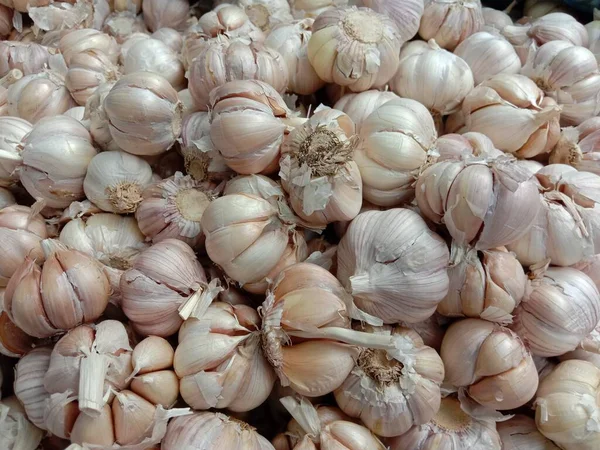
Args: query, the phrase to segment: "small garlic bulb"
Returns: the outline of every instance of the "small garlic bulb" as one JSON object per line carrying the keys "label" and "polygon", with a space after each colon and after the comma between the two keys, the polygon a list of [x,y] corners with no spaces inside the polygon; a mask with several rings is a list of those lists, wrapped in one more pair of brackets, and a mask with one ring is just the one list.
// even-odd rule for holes
{"label": "small garlic bulb", "polygon": [[25,136],[32,130],[32,126],[28,121],[15,117],[4,116],[6,117],[0,117],[0,187],[10,187],[18,181],[19,177],[16,169],[22,164],[21,149],[21,145]]}
{"label": "small garlic bulb", "polygon": [[14,393],[23,406],[27,414],[28,419],[36,426],[42,430],[46,430],[44,422],[44,413],[45,405],[50,395],[46,390],[44,386],[44,377],[48,370],[52,351],[51,347],[40,346],[33,349],[25,355],[21,357],[15,367]]}
{"label": "small garlic bulb", "polygon": [[151,36],[154,39],[161,41],[177,54],[180,53],[183,43],[183,36],[177,31],[171,28],[164,27],[155,31]]}
{"label": "small garlic bulb", "polygon": [[473,34],[458,45],[453,53],[466,61],[472,72],[475,86],[488,79],[500,73],[517,74],[521,69],[521,62],[516,52],[511,44],[501,36],[482,31]]}
{"label": "small garlic bulb", "polygon": [[401,40],[403,43],[408,41],[416,35],[419,29],[420,23],[424,10],[424,4],[423,0],[362,0],[363,5],[381,14],[389,16],[396,24],[400,33]]}
{"label": "small garlic bulb", "polygon": [[0,402],[0,439],[0,444],[4,450],[36,450],[38,447],[44,435],[43,431],[32,424],[28,419],[24,408],[16,397],[12,397],[3,398]]}
{"label": "small garlic bulb", "polygon": [[449,51],[453,51],[456,47],[459,44],[472,34],[480,31],[484,25],[484,19],[480,0],[425,0],[425,7],[420,23],[419,34],[421,38],[427,41],[434,38],[438,45]]}
{"label": "small garlic bulb", "polygon": [[557,356],[573,350],[592,332],[600,320],[600,293],[591,279],[581,271],[566,267],[552,267],[548,268],[533,266],[531,287],[514,313],[514,322],[512,329],[522,338],[526,340],[533,353],[539,356]]}
{"label": "small garlic bulb", "polygon": [[600,384],[600,370],[592,364],[586,361],[571,360],[560,363],[541,383],[537,393],[536,406],[536,424],[539,430],[546,438],[550,439],[565,450],[596,450],[600,444],[600,434],[598,426],[599,393],[598,388]]}
{"label": "small garlic bulb", "polygon": [[481,417],[469,415],[463,408],[460,401],[454,396],[448,396],[441,399],[441,405],[438,412],[428,424],[412,427],[408,432],[400,436],[385,440],[390,450],[438,450],[442,449],[455,450],[462,449],[479,450],[502,450],[502,445],[494,418],[485,416]]}
{"label": "small garlic bulb", "polygon": [[89,164],[83,185],[86,197],[104,211],[121,214],[134,213],[142,200],[142,192],[152,181],[152,171],[150,165],[141,158],[124,152],[116,151],[98,153]]}
{"label": "small garlic bulb", "polygon": [[229,3],[224,3],[216,6],[210,11],[200,17],[197,24],[186,31],[186,33],[197,30],[211,37],[215,37],[223,33],[232,38],[243,37],[247,37],[254,41],[263,42],[265,38],[263,31],[255,25],[252,22],[246,13],[243,8]]}
{"label": "small garlic bulb", "polygon": [[89,131],[94,141],[102,150],[111,151],[117,151],[121,149],[114,140],[110,132],[110,127],[107,115],[104,106],[104,100],[114,85],[114,82],[100,84],[86,102],[84,119],[89,121]]}
{"label": "small garlic bulb", "polygon": [[377,13],[368,8],[345,7],[326,10],[313,23],[313,33],[308,44],[308,58],[319,77],[326,82],[348,87],[351,91],[359,92],[374,88],[382,87],[392,78],[398,67],[400,48],[403,42],[398,27],[392,19],[385,15]]}
{"label": "small garlic bulb", "polygon": [[70,61],[69,68],[65,78],[65,84],[75,101],[80,105],[85,105],[87,101],[99,86],[104,83],[116,81],[119,75],[117,68],[103,52],[91,49],[83,51],[72,56]]}
{"label": "small garlic bulb", "polygon": [[0,188],[0,209],[16,204],[16,201],[11,191],[5,188],[1,187]]}
{"label": "small garlic bulb", "polygon": [[342,96],[335,104],[333,108],[341,111],[345,113],[351,118],[355,125],[357,134],[361,131],[362,124],[371,113],[387,102],[401,98],[391,91],[380,91],[375,89],[357,93],[348,93]]}
{"label": "small garlic bulb", "polygon": [[497,427],[498,433],[502,442],[502,450],[561,450],[553,442],[542,435],[537,427],[534,419],[524,415],[519,414],[505,421],[498,422]]}
{"label": "small garlic bulb", "polygon": [[549,163],[554,164],[568,164],[579,170],[594,173],[600,176],[600,164],[596,161],[598,160],[596,151],[600,137],[600,118],[593,117],[584,121],[576,127],[567,127],[562,129],[561,137],[550,155]]}
{"label": "small garlic bulb", "polygon": [[467,394],[479,404],[498,410],[514,409],[527,403],[535,395],[538,384],[538,376],[536,367],[531,354],[519,337],[512,331],[490,322],[478,319],[465,319],[451,324],[443,339],[440,353],[446,371],[445,383],[457,387],[466,387]]}
{"label": "small garlic bulb", "polygon": [[434,146],[437,136],[434,120],[425,106],[414,100],[406,98],[400,98],[387,102],[373,111],[362,123],[360,134],[360,142],[354,153],[354,159],[359,168],[363,184],[363,198],[376,205],[390,207],[407,203],[414,199],[414,187],[415,181],[422,169],[436,159],[437,152]]}
{"label": "small garlic bulb", "polygon": [[154,32],[159,29],[167,27],[179,30],[183,28],[189,16],[189,11],[190,7],[189,3],[184,0],[143,0],[142,4],[143,18],[150,31]]}
{"label": "small garlic bulb", "polygon": [[77,54],[89,50],[94,50],[99,51],[105,55],[113,64],[116,64],[119,52],[119,48],[115,39],[107,34],[93,29],[85,28],[67,32],[60,38],[59,49],[64,58],[67,65],[70,66],[71,58]]}
{"label": "small garlic bulb", "polygon": [[127,52],[124,62],[124,66],[123,70],[125,75],[137,72],[152,72],[160,75],[169,82],[174,89],[179,90],[183,89],[186,85],[183,66],[176,52],[158,39],[142,39],[134,44]]}
{"label": "small garlic bulb", "polygon": [[[400,64],[398,70],[390,82],[392,90],[402,97],[417,100],[428,108],[435,116],[452,114],[458,108],[465,97],[473,88],[473,75],[469,66],[463,59],[439,47],[435,41],[431,40],[429,42],[415,41],[408,44],[404,47],[400,55]],[[438,71],[432,71],[430,67],[436,67]]]}
{"label": "small garlic bulb", "polygon": [[283,188],[289,193],[291,205],[297,215],[310,224],[321,226],[337,221],[345,221],[353,219],[359,212],[362,204],[362,183],[359,167],[352,157],[358,141],[354,124],[348,116],[340,111],[326,107],[321,107],[302,125],[294,129],[284,143],[279,172]]}
{"label": "small garlic bulb", "polygon": [[44,118],[38,122],[24,139],[22,152],[23,164],[19,170],[20,181],[31,196],[36,199],[40,198],[44,200],[46,206],[54,208],[65,208],[73,202],[84,198],[84,191],[83,186],[88,166],[97,153],[92,143],[91,136],[83,124],[76,119],[63,115]]}
{"label": "small garlic bulb", "polygon": [[354,219],[338,246],[338,264],[337,277],[354,298],[358,307],[388,323],[394,323],[401,321],[412,323],[424,320],[433,314],[438,304],[447,294],[449,283],[447,272],[449,253],[447,246],[441,237],[430,231],[423,219],[416,213],[407,209],[392,209],[385,211],[370,211],[362,213]]}
{"label": "small garlic bulb", "polygon": [[124,76],[114,85],[104,100],[104,109],[109,121],[110,132],[116,144],[123,150],[136,155],[156,155],[164,152],[172,146],[181,133],[181,126],[183,106],[179,100],[176,91],[165,78],[158,74],[150,72],[136,72]]}
{"label": "small garlic bulb", "polygon": [[0,41],[0,76],[4,76],[8,74],[11,69],[19,69],[24,75],[28,75],[42,71],[45,65],[48,64],[48,59],[50,55],[48,48],[33,42],[28,42]]}
{"label": "small garlic bulb", "polygon": [[263,82],[256,80],[231,81],[212,91],[211,98],[212,111],[211,116],[210,138],[215,148],[223,157],[227,165],[240,174],[250,174],[277,171],[280,149],[288,126],[280,119],[292,115],[283,99],[274,88]]}
{"label": "small garlic bulb", "polygon": [[275,450],[269,441],[257,433],[254,428],[244,422],[230,418],[224,414],[209,412],[201,412],[190,415],[174,418],[168,425],[167,430],[161,445],[161,450],[181,450],[185,448],[191,450],[220,450],[225,448],[230,449],[259,450]]}

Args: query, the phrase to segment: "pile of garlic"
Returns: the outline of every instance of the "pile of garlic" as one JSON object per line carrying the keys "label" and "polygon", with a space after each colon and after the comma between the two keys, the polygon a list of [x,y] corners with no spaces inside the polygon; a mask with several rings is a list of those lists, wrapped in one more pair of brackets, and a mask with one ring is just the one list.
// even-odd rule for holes
{"label": "pile of garlic", "polygon": [[222,0],[191,2],[184,0],[0,0],[0,393],[0,450],[221,450],[225,449],[270,450],[598,450],[600,443],[600,13],[591,19],[555,0],[494,1],[507,9],[493,10],[487,0]]}

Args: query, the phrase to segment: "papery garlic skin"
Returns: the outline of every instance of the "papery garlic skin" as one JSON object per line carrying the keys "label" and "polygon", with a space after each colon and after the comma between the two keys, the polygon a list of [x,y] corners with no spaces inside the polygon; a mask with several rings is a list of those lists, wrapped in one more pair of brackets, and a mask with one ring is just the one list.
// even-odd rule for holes
{"label": "papery garlic skin", "polygon": [[359,134],[362,124],[370,114],[384,104],[392,100],[401,98],[391,91],[380,91],[375,89],[357,93],[348,93],[344,95],[334,104],[333,108],[341,111],[345,113],[351,118],[355,125],[357,134]]}
{"label": "papery garlic skin", "polygon": [[110,132],[108,117],[104,108],[104,100],[112,88],[115,83],[112,82],[99,85],[92,95],[89,97],[85,107],[84,119],[89,121],[89,131],[94,141],[102,150],[113,151],[121,150],[114,140]]}
{"label": "papery garlic skin", "polygon": [[15,169],[22,163],[21,150],[20,146],[24,138],[32,129],[32,125],[26,120],[15,117],[0,117],[0,186],[5,187],[9,187],[18,181],[19,176]]}
{"label": "papery garlic skin", "polygon": [[142,8],[144,20],[150,31],[155,31],[161,28],[168,27],[178,30],[183,27],[189,15],[189,4],[183,0],[143,0],[142,4]]}
{"label": "papery garlic skin", "polygon": [[561,137],[551,153],[549,160],[550,164],[568,164],[576,168],[581,171],[591,172],[600,175],[600,165],[597,161],[597,155],[595,151],[597,147],[597,143],[600,139],[600,118],[595,117],[586,120],[576,127],[568,127],[562,129]]}
{"label": "papery garlic skin", "polygon": [[49,395],[44,386],[43,380],[50,363],[50,358],[52,351],[52,347],[37,347],[22,357],[16,365],[15,372],[14,393],[24,407],[29,420],[40,429],[45,430],[44,419],[44,408]]}
{"label": "papery garlic skin", "polygon": [[419,35],[425,40],[435,39],[442,48],[453,51],[456,46],[469,36],[481,30],[484,24],[484,19],[480,0],[425,0],[424,11],[420,22]]}
{"label": "papery garlic skin", "polygon": [[20,402],[16,397],[11,396],[3,399],[0,403],[0,412],[2,419],[0,423],[0,443],[6,450],[33,450],[37,449],[43,437],[44,432],[32,424],[27,418],[26,412]]}
{"label": "papery garlic skin", "polygon": [[319,77],[326,82],[346,86],[355,93],[384,86],[392,77],[398,68],[400,47],[403,42],[398,28],[391,18],[367,8],[348,7],[331,9],[324,12],[313,23],[313,32],[308,45],[308,58]]}
{"label": "papery garlic skin", "polygon": [[76,102],[80,105],[85,106],[86,102],[101,84],[114,81],[118,78],[118,72],[117,68],[103,52],[94,50],[86,50],[72,56],[69,65],[69,69],[65,78],[65,84]]}
{"label": "papery garlic skin", "polygon": [[498,422],[497,427],[502,443],[503,450],[559,450],[559,448],[550,440],[543,436],[537,428],[535,420],[527,416],[519,414],[505,421]]}
{"label": "papery garlic skin", "polygon": [[394,323],[400,321],[411,323],[422,321],[432,315],[438,304],[447,294],[449,283],[447,272],[449,253],[445,242],[436,234],[430,231],[423,219],[417,214],[407,209],[393,209],[382,212],[370,211],[362,213],[355,218],[338,246],[338,264],[337,277],[353,296],[358,307],[388,323]]}
{"label": "papery garlic skin", "polygon": [[119,51],[117,43],[113,37],[99,31],[88,28],[83,29],[74,30],[67,33],[60,39],[59,48],[67,64],[70,65],[70,61],[73,56],[79,53],[89,50],[96,50],[102,52],[114,64],[116,64]]}
{"label": "papery garlic skin", "polygon": [[597,412],[599,407],[598,400],[598,387],[600,383],[600,370],[587,361],[572,360],[560,363],[540,384],[536,401],[536,424],[541,433],[566,450],[591,450],[597,448],[600,443],[600,433],[597,426],[598,419]]}
{"label": "papery garlic skin", "polygon": [[175,51],[162,42],[156,39],[143,39],[133,45],[128,51],[124,61],[124,75],[136,72],[152,72],[160,75],[168,81],[174,89],[179,90],[183,89],[186,85],[186,81],[184,75],[184,68]]}
{"label": "papery garlic skin", "polygon": [[1,41],[0,46],[0,76],[5,76],[12,69],[18,69],[22,71],[24,75],[40,72],[48,62],[49,52],[47,48],[34,42],[27,42]]}
{"label": "papery garlic skin", "polygon": [[180,135],[183,106],[179,100],[176,91],[164,77],[151,72],[135,72],[124,76],[115,84],[104,100],[104,108],[109,121],[110,132],[117,145],[125,151],[138,155],[154,155],[162,153],[169,149]]}

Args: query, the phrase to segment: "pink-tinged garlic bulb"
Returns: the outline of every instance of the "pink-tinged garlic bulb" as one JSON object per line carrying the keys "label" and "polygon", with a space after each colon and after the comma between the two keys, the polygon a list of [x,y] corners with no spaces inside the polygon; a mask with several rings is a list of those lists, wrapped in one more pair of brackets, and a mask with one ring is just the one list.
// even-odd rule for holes
{"label": "pink-tinged garlic bulb", "polygon": [[17,270],[23,262],[27,256],[39,261],[43,262],[44,255],[40,246],[40,242],[48,237],[48,232],[44,218],[35,211],[28,207],[20,205],[13,205],[0,210],[0,250],[3,256],[0,260],[0,287],[6,286],[12,276]]}
{"label": "pink-tinged garlic bulb", "polygon": [[83,51],[72,56],[70,60],[69,69],[65,78],[65,84],[77,104],[85,106],[87,101],[101,84],[109,82],[114,82],[119,76],[118,69],[103,52],[92,49]]}
{"label": "pink-tinged garlic bulb", "polygon": [[178,90],[183,89],[186,85],[183,66],[176,52],[159,40],[155,39],[143,39],[134,44],[128,51],[124,61],[124,65],[123,69],[125,75],[137,72],[152,72],[160,75],[168,81],[174,89]]}
{"label": "pink-tinged garlic bulb", "polygon": [[345,113],[351,118],[355,125],[357,134],[359,133],[363,123],[370,114],[384,104],[392,100],[399,99],[397,95],[390,91],[380,91],[375,89],[357,93],[349,93],[342,96],[335,104],[333,108],[341,111]]}
{"label": "pink-tinged garlic bulb", "polygon": [[10,187],[18,181],[19,176],[16,170],[22,163],[21,150],[21,146],[23,139],[32,129],[32,125],[26,120],[15,117],[0,117],[0,187]]}
{"label": "pink-tinged garlic bulb", "polygon": [[[463,254],[453,255],[455,261],[449,266],[448,275],[450,279],[450,286],[448,294],[437,307],[438,313],[451,317],[468,317],[481,318],[492,322],[507,323],[512,322],[512,313],[525,294],[528,283],[528,279],[521,265],[514,255],[502,248],[482,251],[470,250]],[[462,252],[457,248],[453,247],[454,252]]]}
{"label": "pink-tinged garlic bulb", "polygon": [[447,272],[449,252],[446,244],[441,237],[430,231],[424,220],[416,213],[410,210],[397,208],[384,211],[369,211],[361,214],[354,219],[338,246],[338,264],[337,277],[354,298],[358,307],[388,323],[394,323],[401,321],[412,323],[424,320],[433,314],[438,304],[447,295],[449,284]]}
{"label": "pink-tinged garlic bulb", "polygon": [[32,130],[23,140],[23,150],[21,154],[24,163],[19,170],[20,181],[31,196],[44,201],[46,206],[54,208],[65,208],[73,202],[84,198],[83,186],[88,167],[97,152],[92,143],[91,136],[83,124],[75,119],[62,115],[44,118],[35,125]]}
{"label": "pink-tinged garlic bulb", "polygon": [[513,74],[517,74],[521,69],[521,62],[516,52],[511,44],[501,36],[482,31],[473,34],[456,47],[454,54],[466,61],[472,72],[475,86],[488,79],[500,73]]}
{"label": "pink-tinged garlic bulb", "polygon": [[0,76],[5,76],[12,69],[19,69],[25,75],[33,74],[41,71],[48,62],[49,54],[48,48],[33,42],[23,43],[24,42],[0,41]]}
{"label": "pink-tinged garlic bulb", "polygon": [[386,437],[402,435],[413,426],[429,422],[438,411],[440,404],[440,386],[444,378],[444,368],[441,358],[433,349],[424,345],[422,339],[415,331],[405,328],[388,326],[380,327],[364,326],[358,329],[377,334],[404,336],[404,345],[402,349],[403,358],[399,360],[392,358],[383,350],[365,348],[361,350],[354,369],[339,388],[334,392],[337,404],[346,413],[352,417],[358,418],[375,434]]}
{"label": "pink-tinged garlic bulb", "polygon": [[104,311],[108,303],[110,291],[109,282],[97,261],[82,252],[71,250],[58,241],[46,238],[40,243],[46,259],[41,269],[30,256],[26,257],[7,284],[4,299],[4,309],[14,323],[29,335],[40,338],[47,337],[69,330],[83,323],[96,320]]}
{"label": "pink-tinged garlic bulb", "polygon": [[449,51],[453,51],[456,47],[459,44],[472,34],[480,31],[484,25],[484,21],[481,4],[480,0],[425,0],[425,5],[420,24],[419,33],[420,37],[425,40],[435,39],[438,45]]}
{"label": "pink-tinged garlic bulb", "polygon": [[289,78],[287,90],[299,95],[309,95],[314,93],[325,85],[325,81],[321,80],[311,65],[308,56],[307,51],[308,43],[312,34],[313,19],[308,18],[278,25],[271,30],[265,41],[266,46],[274,49],[281,55],[287,67]]}
{"label": "pink-tinged garlic bulb", "polygon": [[435,223],[445,223],[450,234],[459,246],[466,245],[485,250],[503,246],[520,238],[526,234],[535,222],[541,207],[541,202],[536,183],[532,178],[531,172],[518,164],[515,159],[503,155],[495,158],[468,158],[462,161],[445,161],[439,162],[428,168],[418,177],[416,188],[416,200],[421,213],[427,218]]}
{"label": "pink-tinged garlic bulb", "polygon": [[231,81],[212,91],[210,102],[212,106],[210,134],[210,138],[215,148],[223,157],[227,165],[240,174],[250,174],[265,172],[273,172],[277,170],[281,146],[284,140],[284,135],[288,127],[281,119],[292,115],[283,99],[274,88],[261,81],[255,80]]}
{"label": "pink-tinged garlic bulb", "polygon": [[499,74],[483,82],[468,93],[463,102],[461,109],[449,117],[446,126],[446,133],[480,132],[489,137],[497,148],[505,152],[514,154],[518,157],[529,158],[550,152],[556,144],[560,136],[560,123],[561,109],[552,98],[544,96],[544,92],[525,76],[517,74]]}
{"label": "pink-tinged garlic bulb", "polygon": [[359,92],[374,88],[382,87],[392,78],[398,67],[400,48],[403,42],[397,25],[391,18],[367,8],[346,7],[327,10],[316,19],[313,25],[313,32],[308,45],[308,58],[319,77],[326,82],[348,87],[351,91]]}
{"label": "pink-tinged garlic bulb", "polygon": [[552,441],[541,434],[537,427],[534,419],[524,415],[519,414],[505,421],[498,422],[497,427],[498,433],[502,442],[502,450],[560,450]]}
{"label": "pink-tinged garlic bulb", "polygon": [[196,107],[201,110],[207,110],[212,102],[211,91],[234,80],[259,80],[271,86],[280,93],[284,93],[288,86],[288,68],[285,61],[279,52],[258,42],[251,42],[243,38],[231,39],[224,35],[220,35],[215,38],[204,42],[201,50],[191,63],[189,70],[189,88]]}
{"label": "pink-tinged garlic bulb", "polygon": [[400,436],[385,440],[390,450],[437,450],[441,449],[456,450],[461,449],[484,450],[502,450],[502,444],[496,428],[496,421],[494,417],[471,415],[463,410],[462,402],[454,396],[448,396],[441,399],[441,405],[439,410],[432,420],[426,424],[412,427],[408,432]]}
{"label": "pink-tinged garlic bulb", "polygon": [[104,107],[104,100],[114,85],[114,82],[108,83],[100,84],[86,102],[84,117],[85,120],[89,121],[89,131],[94,141],[102,150],[111,151],[116,151],[121,149],[114,140],[110,132],[109,120]]}
{"label": "pink-tinged garlic bulb", "polygon": [[11,191],[6,188],[0,187],[0,209],[16,204],[16,201]]}
{"label": "pink-tinged garlic bulb", "polygon": [[51,70],[44,70],[44,71],[24,76],[19,80],[8,88],[7,97],[9,115],[19,117],[28,121],[34,124],[44,117],[52,117],[61,114],[76,104],[65,85],[64,77],[58,72]]}
{"label": "pink-tinged garlic bulb", "polygon": [[179,30],[183,28],[189,16],[189,3],[184,0],[143,0],[142,4],[143,18],[149,30],[153,32],[161,28],[167,27]]}
{"label": "pink-tinged garlic bulb", "polygon": [[124,76],[114,85],[104,100],[104,109],[108,118],[110,132],[117,145],[123,150],[136,155],[156,155],[167,151],[175,142],[181,132],[181,126],[183,106],[179,100],[176,91],[165,78],[158,74],[150,72],[136,72]]}
{"label": "pink-tinged garlic bulb", "polygon": [[221,34],[225,34],[231,38],[244,37],[250,38],[253,41],[261,42],[265,40],[265,35],[261,29],[254,25],[246,13],[243,8],[229,3],[222,3],[200,17],[197,24],[185,32],[195,31],[199,31],[211,37],[215,37]]}
{"label": "pink-tinged garlic bulb", "polygon": [[236,419],[232,419],[222,413],[200,412],[192,415],[175,418],[168,425],[166,434],[161,444],[161,450],[180,450],[184,448],[192,449],[215,450],[226,448],[233,449],[237,448],[246,450],[275,450],[269,441],[257,433],[253,427]]}
{"label": "pink-tinged garlic bulb", "polygon": [[531,288],[514,312],[514,321],[512,328],[520,337],[527,341],[529,347],[534,354],[541,356],[557,356],[573,350],[592,332],[600,320],[600,294],[592,280],[581,271],[566,267],[553,267],[549,268],[534,266],[532,274]]}
{"label": "pink-tinged garlic bulb", "polygon": [[52,347],[37,347],[32,350],[22,357],[16,365],[15,370],[14,392],[26,411],[28,419],[36,426],[45,431],[44,414],[45,405],[50,395],[46,390],[44,386],[44,377],[48,370],[52,351]]}
{"label": "pink-tinged garlic bulb", "polygon": [[417,100],[429,109],[436,116],[444,116],[452,113],[457,110],[465,97],[474,87],[473,75],[469,66],[463,59],[441,48],[433,39],[428,42],[415,41],[404,46],[400,55],[400,62],[398,70],[390,82],[391,89],[400,96]]}
{"label": "pink-tinged garlic bulb", "polygon": [[119,48],[114,38],[105,33],[92,29],[87,28],[85,29],[74,30],[67,33],[60,39],[59,48],[68,66],[70,66],[71,58],[77,54],[89,50],[94,50],[102,52],[113,64],[116,64],[119,53]]}
{"label": "pink-tinged garlic bulb", "polygon": [[115,39],[118,44],[122,44],[131,36],[137,33],[148,33],[148,29],[147,29],[141,14],[137,15],[130,11],[112,12],[105,20],[103,24],[102,30],[109,35],[115,38]]}
{"label": "pink-tinged garlic bulb", "polygon": [[485,26],[484,24],[483,31],[493,32],[494,33],[501,32],[506,26],[513,25],[513,21],[506,11],[502,11],[492,8],[487,7],[483,7],[482,10]]}
{"label": "pink-tinged garlic bulb", "polygon": [[414,100],[406,98],[400,98],[387,102],[373,111],[362,123],[360,134],[360,141],[354,153],[354,159],[359,168],[363,184],[363,198],[376,205],[389,207],[404,204],[414,199],[414,187],[415,181],[422,169],[436,159],[437,153],[434,145],[437,138],[437,134],[432,116],[425,106]]}
{"label": "pink-tinged garlic bulb", "polygon": [[191,315],[200,317],[213,299],[213,288],[208,285],[205,274],[192,249],[182,241],[174,239],[166,239],[143,251],[121,278],[122,306],[123,310],[138,332],[144,335],[169,336],[177,332],[184,319]]}
{"label": "pink-tinged garlic bulb", "polygon": [[536,366],[528,349],[518,336],[511,330],[481,319],[464,319],[451,325],[446,332],[442,344],[440,353],[445,369],[445,383],[457,387],[465,387],[468,395],[478,403],[496,410],[514,409],[525,404],[532,399],[538,386],[538,378]]}
{"label": "pink-tinged garlic bulb", "polygon": [[[600,102],[596,99],[600,94],[600,72],[594,54],[586,48],[564,41],[552,41],[543,45],[536,51],[531,51],[521,73],[532,79],[546,94],[554,99],[562,107],[561,122],[562,126],[573,125],[578,125],[587,119],[597,115],[600,110]],[[563,67],[573,67],[573,70],[564,71]]]}
{"label": "pink-tinged garlic bulb", "polygon": [[596,450],[600,444],[600,432],[598,426],[598,410],[600,406],[599,400],[600,370],[592,364],[586,361],[571,360],[560,363],[540,384],[537,394],[535,419],[538,430],[547,438],[551,440],[565,450]]}
{"label": "pink-tinged garlic bulb", "polygon": [[168,238],[180,239],[194,248],[202,246],[205,238],[200,223],[204,212],[209,205],[218,195],[215,183],[195,181],[190,175],[184,176],[181,172],[177,172],[174,176],[149,186],[142,192],[142,200],[137,209],[135,215],[140,228],[148,240],[156,243]]}
{"label": "pink-tinged garlic bulb", "polygon": [[174,368],[180,380],[180,390],[184,401],[194,409],[205,410],[212,408],[227,408],[232,411],[242,412],[252,410],[264,402],[270,394],[276,379],[276,375],[264,356],[262,351],[260,329],[261,319],[254,308],[243,305],[234,306],[221,302],[215,302],[208,309],[200,321],[192,318],[184,322],[179,332],[179,343],[175,353]]}
{"label": "pink-tinged garlic bulb", "polygon": [[4,450],[36,450],[38,447],[44,435],[43,431],[32,424],[28,419],[25,411],[22,405],[16,397],[13,396],[2,399],[0,403],[0,416],[2,419],[0,422],[0,444]]}
{"label": "pink-tinged garlic bulb", "polygon": [[424,4],[423,0],[363,0],[361,4],[381,14],[389,16],[396,24],[400,33],[401,40],[403,43],[408,41],[416,35],[419,29],[420,23],[424,10]]}
{"label": "pink-tinged garlic bulb", "polygon": [[551,153],[549,161],[552,164],[568,164],[579,170],[594,173],[600,176],[600,165],[596,151],[600,141],[600,118],[594,117],[584,121],[576,127],[567,127],[562,129],[561,137]]}
{"label": "pink-tinged garlic bulb", "polygon": [[177,54],[180,53],[183,43],[183,38],[182,34],[175,30],[171,28],[164,27],[157,30],[151,35],[152,38],[161,41]]}
{"label": "pink-tinged garlic bulb", "polygon": [[351,220],[359,213],[362,202],[362,180],[358,165],[353,159],[353,154],[358,142],[354,124],[350,118],[343,112],[326,107],[321,107],[316,110],[314,115],[306,122],[292,131],[283,146],[279,174],[284,188],[290,196],[290,203],[296,214],[308,223],[321,226],[337,221]]}

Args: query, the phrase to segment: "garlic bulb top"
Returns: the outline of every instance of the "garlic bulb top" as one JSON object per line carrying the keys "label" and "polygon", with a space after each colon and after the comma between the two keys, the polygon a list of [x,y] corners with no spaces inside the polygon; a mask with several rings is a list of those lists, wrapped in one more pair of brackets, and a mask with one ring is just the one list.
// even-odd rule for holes
{"label": "garlic bulb top", "polygon": [[89,28],[71,30],[60,38],[59,44],[59,48],[68,66],[72,57],[77,54],[89,50],[96,50],[102,52],[114,65],[117,61],[119,50],[118,46],[114,38],[105,33]]}
{"label": "garlic bulb top", "polygon": [[484,19],[480,0],[425,0],[425,6],[419,29],[419,35],[425,40],[435,39],[438,44],[443,48],[451,51],[466,38],[472,34],[481,30],[484,24]]}
{"label": "garlic bulb top", "polygon": [[351,118],[355,125],[357,134],[359,133],[363,122],[370,114],[384,104],[391,100],[400,99],[397,95],[390,91],[381,91],[374,89],[357,93],[348,93],[342,96],[335,104],[333,108],[344,112]]}
{"label": "garlic bulb top", "polygon": [[8,187],[14,184],[19,178],[16,169],[22,163],[21,150],[20,146],[24,138],[32,129],[32,125],[26,120],[15,117],[4,116],[0,118],[0,186],[4,187]]}
{"label": "garlic bulb top", "polygon": [[507,420],[497,423],[497,428],[502,444],[502,450],[560,450],[552,441],[541,434],[536,425],[534,419],[524,415],[519,414]]}
{"label": "garlic bulb top", "polygon": [[252,41],[264,42],[265,36],[262,30],[253,24],[243,8],[229,3],[224,3],[216,6],[210,11],[199,17],[197,25],[187,30],[188,34],[192,30],[199,29],[208,36],[215,37],[220,34],[225,34],[230,37],[249,37]]}
{"label": "garlic bulb top", "polygon": [[167,27],[179,30],[184,26],[189,14],[189,3],[184,0],[143,0],[142,7],[144,21],[151,31],[155,31],[161,28]]}
{"label": "garlic bulb top", "polygon": [[413,38],[418,32],[421,19],[424,9],[424,4],[423,0],[363,0],[362,4],[367,7],[372,9],[377,12],[389,16],[396,24],[399,31],[402,43],[406,42]]}
{"label": "garlic bulb top", "polygon": [[136,72],[152,72],[162,76],[169,82],[174,89],[178,90],[183,89],[186,85],[183,65],[179,59],[177,53],[164,43],[157,39],[152,38],[150,39],[143,39],[137,42],[128,50],[124,61],[123,68],[125,75]]}
{"label": "garlic bulb top", "polygon": [[326,10],[314,22],[312,35],[308,45],[308,58],[320,78],[327,82],[349,87],[350,91],[359,92],[384,86],[392,77],[398,68],[399,60],[399,52],[402,41],[398,27],[392,19],[367,8],[346,7]]}
{"label": "garlic bulb top", "polygon": [[591,172],[600,175],[600,165],[597,161],[597,155],[596,151],[600,137],[600,118],[593,117],[584,121],[576,127],[567,127],[562,129],[561,137],[551,153],[549,161],[552,164],[569,164],[581,171]]}

